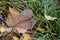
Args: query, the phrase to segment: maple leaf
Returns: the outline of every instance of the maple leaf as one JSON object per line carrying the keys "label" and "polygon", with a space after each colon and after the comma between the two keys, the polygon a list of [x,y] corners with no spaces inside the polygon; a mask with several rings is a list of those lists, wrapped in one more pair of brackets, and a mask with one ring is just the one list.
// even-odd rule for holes
{"label": "maple leaf", "polygon": [[[18,8],[14,7],[13,8],[9,7],[9,12],[11,13],[8,14],[7,21],[6,22],[8,26],[13,26],[14,31],[16,32],[16,29],[19,33],[23,33],[30,29],[32,29],[36,22],[36,20],[35,20],[32,18],[30,18],[34,15],[33,14],[32,10],[26,10],[20,11]],[[30,19],[30,20],[29,21],[29,19]]]}

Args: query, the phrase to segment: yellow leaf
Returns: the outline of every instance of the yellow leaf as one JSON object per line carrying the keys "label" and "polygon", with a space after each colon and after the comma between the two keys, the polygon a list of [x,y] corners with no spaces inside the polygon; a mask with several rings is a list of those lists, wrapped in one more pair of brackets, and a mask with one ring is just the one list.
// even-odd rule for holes
{"label": "yellow leaf", "polygon": [[35,28],[36,30],[41,32],[42,33],[46,32],[44,29],[40,28]]}
{"label": "yellow leaf", "polygon": [[21,37],[22,40],[32,40],[32,38],[30,34],[26,33],[24,33]]}

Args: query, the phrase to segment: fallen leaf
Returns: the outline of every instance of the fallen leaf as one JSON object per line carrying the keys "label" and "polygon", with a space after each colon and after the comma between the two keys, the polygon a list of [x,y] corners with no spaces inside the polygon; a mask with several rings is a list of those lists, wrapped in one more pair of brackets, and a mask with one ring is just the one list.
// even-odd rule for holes
{"label": "fallen leaf", "polygon": [[46,15],[44,15],[47,20],[52,20],[52,21],[58,18],[56,17],[52,17],[45,14]]}
{"label": "fallen leaf", "polygon": [[36,22],[36,20],[35,20],[32,18],[30,18],[34,15],[33,14],[32,10],[24,10],[20,12],[16,7],[13,8],[9,7],[9,12],[11,13],[8,14],[7,21],[6,22],[8,26],[13,26],[13,31],[17,33],[17,32],[21,33],[25,33],[27,30],[32,29]]}
{"label": "fallen leaf", "polygon": [[36,30],[41,32],[42,33],[46,32],[46,30],[41,28],[35,28]]}
{"label": "fallen leaf", "polygon": [[11,13],[8,14],[7,21],[6,22],[8,26],[13,26],[17,24],[18,22],[22,22],[27,20],[31,18],[33,14],[34,13],[30,10],[25,10],[21,12],[20,13],[17,9],[16,11],[16,8],[10,8],[9,6],[9,12]]}
{"label": "fallen leaf", "polygon": [[5,32],[6,26],[2,25],[0,25],[0,31],[1,33]]}
{"label": "fallen leaf", "polygon": [[22,34],[22,35],[20,39],[21,40],[32,40],[32,38],[30,34],[29,33],[26,33]]}
{"label": "fallen leaf", "polygon": [[4,27],[0,27],[1,34],[3,32],[5,32],[5,28]]}

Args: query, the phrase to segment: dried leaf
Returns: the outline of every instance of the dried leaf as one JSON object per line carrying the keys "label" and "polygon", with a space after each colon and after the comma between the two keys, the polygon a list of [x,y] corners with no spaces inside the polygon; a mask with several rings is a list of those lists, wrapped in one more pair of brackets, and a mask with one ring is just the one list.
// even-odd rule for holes
{"label": "dried leaf", "polygon": [[0,26],[0,31],[1,33],[5,32],[5,28]]}
{"label": "dried leaf", "polygon": [[39,28],[35,28],[36,30],[41,32],[42,33],[46,32],[45,29]]}
{"label": "dried leaf", "polygon": [[[9,7],[9,12],[11,13],[8,14],[7,21],[6,22],[8,26],[14,26],[13,29],[13,31],[17,33],[18,30],[19,33],[23,33],[30,29],[32,29],[36,22],[37,21],[32,18],[32,20],[31,18],[33,14],[32,10],[25,10],[20,12],[16,7],[13,8]],[[31,20],[29,20],[30,18]]]}
{"label": "dried leaf", "polygon": [[48,20],[52,20],[52,21],[58,18],[54,17],[52,17],[45,14],[45,18]]}
{"label": "dried leaf", "polygon": [[9,8],[10,13],[8,14],[7,21],[6,22],[8,26],[13,26],[17,24],[18,22],[22,22],[31,18],[33,14],[34,13],[30,10],[25,10],[21,12],[20,13],[17,9],[16,11],[16,8]]}
{"label": "dried leaf", "polygon": [[32,38],[30,34],[26,33],[22,34],[22,35],[20,40],[32,40]]}
{"label": "dried leaf", "polygon": [[0,25],[0,31],[1,33],[5,32],[6,26],[2,25]]}

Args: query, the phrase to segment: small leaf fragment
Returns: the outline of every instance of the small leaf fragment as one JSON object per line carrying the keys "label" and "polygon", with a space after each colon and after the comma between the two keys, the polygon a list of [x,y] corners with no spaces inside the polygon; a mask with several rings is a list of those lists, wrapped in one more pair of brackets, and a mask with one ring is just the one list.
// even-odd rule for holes
{"label": "small leaf fragment", "polygon": [[0,33],[5,32],[5,28],[4,27],[0,27],[0,32],[2,32]]}
{"label": "small leaf fragment", "polygon": [[32,40],[32,39],[31,35],[27,33],[23,33],[21,37],[22,40]]}
{"label": "small leaf fragment", "polygon": [[45,14],[46,15],[44,15],[47,20],[52,20],[52,21],[58,18],[56,17],[52,17]]}
{"label": "small leaf fragment", "polygon": [[1,33],[5,32],[6,26],[2,25],[0,25],[0,31]]}
{"label": "small leaf fragment", "polygon": [[39,28],[35,28],[35,30],[40,31],[42,33],[46,32],[45,29]]}

